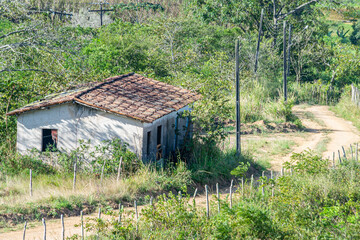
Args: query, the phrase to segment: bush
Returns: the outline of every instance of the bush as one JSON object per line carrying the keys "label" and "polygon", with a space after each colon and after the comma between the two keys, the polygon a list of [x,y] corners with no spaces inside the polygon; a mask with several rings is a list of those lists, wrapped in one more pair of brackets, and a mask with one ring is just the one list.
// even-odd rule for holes
{"label": "bush", "polygon": [[353,30],[352,34],[350,36],[350,40],[352,44],[356,45],[360,45],[360,20],[359,20],[355,22],[354,22],[352,26]]}
{"label": "bush", "polygon": [[3,158],[3,159],[0,163],[0,172],[3,174],[10,175],[10,176],[22,174],[28,174],[30,168],[34,174],[55,174],[57,170],[53,167],[45,163],[41,160],[33,156],[23,156],[16,154],[14,154],[14,155]]}
{"label": "bush", "polygon": [[321,156],[316,155],[310,150],[305,150],[304,152],[298,153],[293,153],[291,157],[289,162],[284,162],[284,167],[288,169],[292,169],[297,172],[300,173],[316,174],[326,172],[328,171],[328,164],[329,164],[328,160],[324,159],[323,160]]}

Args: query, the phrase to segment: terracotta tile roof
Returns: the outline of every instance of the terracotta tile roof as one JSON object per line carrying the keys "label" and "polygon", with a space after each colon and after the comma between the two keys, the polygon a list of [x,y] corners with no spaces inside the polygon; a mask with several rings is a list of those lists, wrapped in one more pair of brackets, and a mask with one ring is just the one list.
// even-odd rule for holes
{"label": "terracotta tile roof", "polygon": [[49,106],[73,101],[80,104],[133,118],[145,122],[152,122],[161,117],[178,110],[195,101],[201,98],[199,94],[142,76],[138,74],[131,73],[124,75],[109,78],[100,83],[93,83],[92,85],[55,95],[51,95],[47,98],[40,101],[8,113],[8,115],[20,114],[32,110],[40,109]]}

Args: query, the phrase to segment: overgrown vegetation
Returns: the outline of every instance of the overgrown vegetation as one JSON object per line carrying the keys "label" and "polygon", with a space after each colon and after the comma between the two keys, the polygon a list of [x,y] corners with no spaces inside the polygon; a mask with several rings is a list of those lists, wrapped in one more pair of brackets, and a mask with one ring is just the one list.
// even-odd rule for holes
{"label": "overgrown vegetation", "polygon": [[[0,177],[2,181],[0,188],[1,202],[0,213],[4,226],[9,220],[5,216],[13,216],[14,222],[21,222],[25,219],[38,219],[44,216],[57,217],[61,213],[88,206],[90,211],[100,204],[106,205],[141,198],[150,193],[154,195],[165,192],[185,190],[193,184],[212,184],[230,181],[232,175],[239,176],[260,175],[259,171],[269,167],[269,156],[254,163],[251,148],[238,158],[233,149],[221,150],[221,144],[228,134],[227,127],[235,120],[234,43],[240,37],[240,56],[241,121],[246,124],[262,120],[269,123],[292,122],[301,127],[301,122],[291,113],[292,106],[297,103],[336,104],[344,90],[343,97],[334,109],[347,118],[356,121],[356,115],[348,111],[349,104],[346,85],[360,82],[360,58],[358,42],[359,24],[359,5],[357,1],[326,1],[310,2],[305,0],[261,1],[185,0],[140,1],[136,4],[126,1],[111,1],[115,11],[110,14],[113,23],[97,28],[87,28],[72,25],[68,18],[62,19],[51,14],[49,10],[78,12],[89,0],[76,1],[38,0],[20,1],[0,1]],[[90,150],[83,141],[81,147],[70,153],[59,152],[21,156],[16,153],[16,118],[5,116],[8,112],[54,93],[91,81],[99,81],[110,76],[129,72],[136,72],[170,84],[187,88],[202,94],[203,98],[194,104],[191,115],[195,127],[194,137],[177,156],[177,164],[168,164],[164,170],[157,165],[144,166],[121,142],[111,142]],[[358,172],[358,164],[346,164],[335,171],[326,170],[322,161],[309,154],[295,156],[294,165],[302,174],[280,178],[274,182],[264,179],[268,185],[275,184],[277,194],[272,198],[268,191],[263,201],[259,194],[247,195],[230,209],[224,202],[222,212],[209,220],[205,219],[202,212],[171,197],[167,202],[160,198],[157,210],[147,209],[140,223],[140,236],[150,236],[155,239],[184,238],[299,238],[330,237],[330,233],[342,238],[354,235],[357,222],[357,176],[341,175]],[[289,52],[290,66],[288,70],[289,99],[284,102],[282,85],[283,71],[283,38],[281,26],[285,20],[292,25],[292,43]],[[115,224],[105,225],[99,221],[104,236],[111,238],[116,233],[132,238],[136,233],[132,224],[120,226]],[[291,151],[292,142],[280,141],[272,143],[272,156]],[[28,197],[28,174],[31,167],[34,175],[34,198]],[[76,195],[72,189],[72,171],[76,160],[79,170]],[[262,31],[257,72],[255,72],[255,57],[259,30]],[[121,156],[124,162],[123,177],[117,182],[115,177]],[[262,8],[265,14],[262,28],[258,27]],[[165,212],[170,203],[173,209],[169,217]],[[305,160],[306,165],[296,165],[299,159]],[[28,12],[42,10],[40,14]],[[14,216],[14,212],[19,212],[21,216]],[[348,25],[344,20],[355,22]]]}
{"label": "overgrown vegetation", "polygon": [[351,95],[351,91],[350,87],[346,87],[348,88],[345,88],[341,98],[338,104],[331,108],[337,115],[352,122],[359,130],[360,128],[360,118],[359,120],[360,114],[360,108],[355,104],[357,103],[352,102]]}
{"label": "overgrown vegetation", "polygon": [[[239,188],[231,209],[229,205],[229,196],[220,200],[221,208],[218,214],[218,200],[215,195],[211,198],[210,219],[206,217],[205,207],[196,205],[187,197],[181,197],[171,194],[158,197],[155,204],[146,206],[141,212],[138,222],[134,221],[134,215],[123,218],[122,223],[118,222],[118,211],[112,210],[107,213],[115,217],[110,220],[88,220],[88,230],[96,229],[103,238],[121,237],[125,239],[147,238],[152,239],[195,239],[277,239],[346,238],[358,238],[359,217],[358,212],[360,208],[359,180],[360,163],[353,160],[346,161],[335,169],[329,169],[327,161],[322,159],[310,152],[306,152],[299,154],[293,155],[293,161],[288,163],[288,167],[294,168],[294,174],[282,176],[275,179],[262,178],[258,180],[258,187],[254,188],[246,184],[244,189]],[[262,195],[261,186],[265,186],[265,194]],[[272,197],[272,188],[275,192]]]}

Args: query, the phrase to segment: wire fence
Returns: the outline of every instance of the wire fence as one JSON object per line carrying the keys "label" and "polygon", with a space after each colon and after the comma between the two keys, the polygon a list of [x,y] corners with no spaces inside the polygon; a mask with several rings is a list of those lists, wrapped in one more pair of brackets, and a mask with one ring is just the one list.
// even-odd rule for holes
{"label": "wire fence", "polygon": [[[249,196],[253,196],[258,195],[272,197],[277,196],[278,190],[275,183],[267,180],[273,179],[274,182],[280,177],[296,175],[296,171],[291,168],[286,170],[284,167],[279,171],[262,171],[260,176],[251,175],[249,179],[241,178],[238,184],[234,184],[234,181],[232,180],[229,188],[221,193],[226,195],[226,201],[220,201],[221,197],[218,183],[213,191],[210,185],[205,185],[206,206],[205,204],[206,210],[205,217],[210,218],[220,212],[222,208],[221,204],[226,204],[231,209],[233,206],[234,193],[238,195],[242,198]],[[348,161],[359,161],[359,148],[358,143],[353,145],[351,144],[348,149],[343,146],[337,151],[332,153],[332,156],[323,159],[328,161],[329,165],[329,169],[335,169],[341,165]],[[86,235],[91,236],[99,236],[100,233],[96,230],[86,233],[83,211],[81,211],[80,214],[78,227],[81,233],[80,238],[85,239]],[[137,227],[141,213],[138,208],[138,204],[135,199],[133,206],[134,210],[126,210],[135,212],[131,220],[132,220]],[[124,205],[120,203],[118,206],[117,221],[122,222],[125,212]],[[65,239],[64,216],[61,215],[59,223],[61,227],[61,239]],[[46,219],[44,217],[42,221],[44,233],[43,234],[43,240],[47,237]],[[192,197],[187,200],[193,201],[194,207],[199,207],[195,205],[198,189],[196,188]],[[101,213],[106,212],[100,206],[98,209],[97,219],[101,221],[102,217]],[[151,197],[148,205],[152,206],[157,203],[157,199]],[[25,239],[28,222],[25,222],[23,233],[23,239]],[[30,172],[30,195],[32,195],[32,182],[31,169]],[[211,203],[216,205],[217,212],[213,212],[210,207]],[[183,193],[179,191],[177,198],[186,200],[188,198],[183,198]],[[211,202],[208,197],[211,195],[215,196],[216,200],[215,202]],[[74,173],[74,178],[76,178],[76,170]],[[121,165],[120,163],[119,169],[121,169]],[[122,174],[118,171],[118,175]]]}

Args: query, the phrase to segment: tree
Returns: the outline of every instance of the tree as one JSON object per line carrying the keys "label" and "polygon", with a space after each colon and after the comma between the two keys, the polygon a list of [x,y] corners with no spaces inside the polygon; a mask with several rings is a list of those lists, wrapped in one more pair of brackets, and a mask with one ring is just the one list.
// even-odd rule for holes
{"label": "tree", "polygon": [[283,19],[292,22],[296,22],[294,31],[303,29],[305,25],[309,25],[322,14],[319,8],[314,7],[316,3],[331,2],[333,1],[319,0],[286,0],[282,1],[278,0],[246,0],[242,1],[232,0],[194,0],[191,8],[194,13],[203,20],[207,22],[214,22],[219,25],[228,26],[237,26],[241,28],[246,32],[258,29],[261,13],[261,9],[265,10],[265,22],[264,26],[267,35],[274,39],[274,47],[276,44],[276,40],[279,33],[279,25]]}

